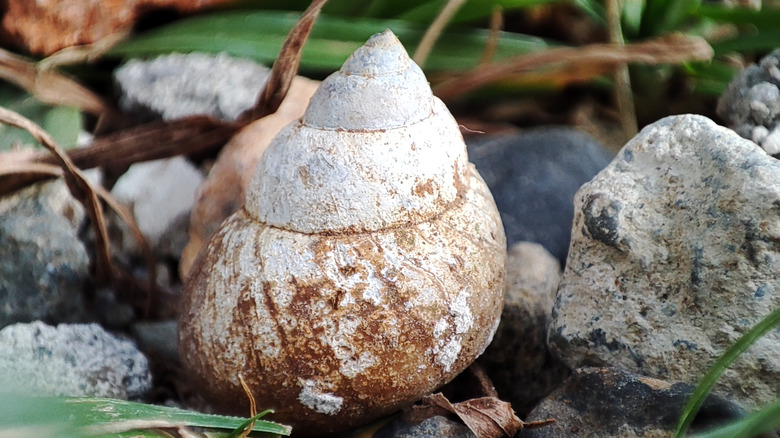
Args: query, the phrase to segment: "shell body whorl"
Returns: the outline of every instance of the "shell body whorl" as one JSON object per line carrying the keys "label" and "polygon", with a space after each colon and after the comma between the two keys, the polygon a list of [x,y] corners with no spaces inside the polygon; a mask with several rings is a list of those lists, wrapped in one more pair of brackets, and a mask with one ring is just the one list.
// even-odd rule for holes
{"label": "shell body whorl", "polygon": [[[285,127],[262,157],[247,194],[246,206],[228,219],[201,254],[185,287],[180,316],[180,358],[197,386],[220,409],[245,415],[247,403],[237,376],[244,376],[261,408],[275,408],[274,420],[293,424],[296,434],[322,434],[346,429],[401,408],[452,379],[486,349],[497,326],[503,302],[506,251],[503,228],[489,189],[468,160],[458,125],[441,102],[432,95],[424,77],[392,33],[377,34],[321,86],[302,120]],[[417,107],[388,117],[389,127],[375,121],[388,111],[361,105],[359,88],[385,92],[385,103],[408,105],[409,91]],[[335,93],[330,87],[354,89],[354,93]],[[424,85],[424,98],[418,95],[420,79]]]}

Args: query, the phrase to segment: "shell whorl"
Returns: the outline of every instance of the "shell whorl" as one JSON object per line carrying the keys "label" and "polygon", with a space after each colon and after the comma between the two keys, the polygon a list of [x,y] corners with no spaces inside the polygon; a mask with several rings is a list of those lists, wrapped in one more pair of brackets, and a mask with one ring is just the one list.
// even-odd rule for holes
{"label": "shell whorl", "polygon": [[305,233],[371,232],[407,223],[419,223],[433,218],[448,208],[463,193],[468,163],[465,145],[456,122],[442,102],[433,95],[422,71],[410,58],[394,34],[388,30],[372,37],[348,59],[340,70],[325,79],[313,96],[302,119],[289,125],[280,132],[261,158],[247,193],[246,210],[257,220],[279,228]]}
{"label": "shell whorl", "polygon": [[373,36],[350,56],[339,71],[327,78],[313,96],[303,117],[303,123],[314,128],[359,131],[392,129],[416,123],[430,116],[433,110],[433,103],[431,90],[422,71],[408,56],[404,48],[392,32],[387,30]]}

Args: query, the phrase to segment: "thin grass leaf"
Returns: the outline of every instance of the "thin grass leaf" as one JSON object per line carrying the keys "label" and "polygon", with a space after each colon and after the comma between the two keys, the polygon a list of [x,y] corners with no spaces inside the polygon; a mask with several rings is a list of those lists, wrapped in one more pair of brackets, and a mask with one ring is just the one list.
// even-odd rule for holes
{"label": "thin grass leaf", "polygon": [[573,0],[573,3],[589,16],[596,22],[606,26],[607,21],[606,16],[606,9],[600,1],[596,0]]}
{"label": "thin grass leaf", "polygon": [[695,79],[694,88],[694,93],[715,96],[719,96],[727,89],[730,82],[739,72],[739,67],[721,62],[714,61],[710,63],[690,63],[685,65],[687,74],[691,77]]}
{"label": "thin grass leaf", "polygon": [[678,438],[684,436],[694,419],[707,396],[716,383],[721,374],[745,351],[760,338],[774,328],[780,326],[780,308],[777,308],[771,313],[755,325],[738,340],[719,358],[702,379],[692,395],[681,416],[674,436]]}
{"label": "thin grass leaf", "polygon": [[736,421],[730,424],[705,433],[694,435],[693,438],[748,438],[780,430],[780,399],[772,404],[746,417]]}
{"label": "thin grass leaf", "polygon": [[[499,6],[505,11],[512,11],[560,1],[561,0],[484,0],[482,1],[471,1],[466,3],[451,20],[452,24],[462,23],[490,17],[495,6]],[[402,13],[395,16],[395,18],[406,21],[420,23],[430,23],[444,7],[446,0],[430,0],[423,2],[419,2],[417,6],[407,10]]]}
{"label": "thin grass leaf", "polygon": [[[134,57],[193,51],[212,53],[224,52],[234,56],[249,58],[270,65],[276,57],[287,34],[301,14],[276,11],[231,11],[184,19],[136,37],[114,48],[109,55],[116,57]],[[363,18],[348,19],[324,15],[319,17],[303,50],[300,69],[310,71],[332,71],[338,69],[352,52],[363,44],[371,35],[389,28],[395,33],[409,51],[413,52],[424,32],[423,27],[398,20]],[[466,70],[477,65],[491,31],[474,29],[445,32],[427,63],[428,70]],[[546,48],[552,44],[540,38],[514,33],[500,32],[495,59],[501,59]]]}
{"label": "thin grass leaf", "polygon": [[[145,436],[159,437],[166,436],[153,429],[187,427],[199,427],[223,430],[225,438],[231,432],[246,422],[244,418],[202,414],[181,409],[103,398],[32,397],[18,394],[0,394],[0,436],[22,433],[40,438],[55,437],[88,437]],[[258,420],[255,424],[253,431],[288,436],[291,432],[291,428],[271,421]]]}
{"label": "thin grass leaf", "polygon": [[700,5],[701,0],[647,0],[640,30],[641,35],[647,37],[659,35],[669,32],[679,30],[684,21],[693,16]]}
{"label": "thin grass leaf", "polygon": [[640,31],[642,16],[644,12],[645,0],[623,0],[621,3],[621,15],[622,27],[624,35],[627,39],[631,39],[637,37]]}
{"label": "thin grass leaf", "polygon": [[777,27],[780,22],[780,8],[776,8],[765,7],[758,11],[745,8],[735,8],[722,5],[708,4],[703,4],[693,13],[699,17],[712,19],[721,22],[726,22],[736,24],[750,25],[760,29],[772,29]]}
{"label": "thin grass leaf", "polygon": [[[52,136],[57,143],[69,149],[75,146],[79,134],[83,127],[82,114],[77,108],[61,106],[54,106],[45,104],[36,99],[25,91],[7,84],[0,84],[0,105],[21,114],[37,123]],[[29,133],[21,129],[0,125],[0,152],[16,146],[37,144]]]}
{"label": "thin grass leaf", "polygon": [[250,432],[254,429],[254,424],[261,418],[268,414],[273,412],[273,410],[265,410],[251,417],[246,420],[229,434],[226,438],[243,438]]}
{"label": "thin grass leaf", "polygon": [[731,52],[737,52],[739,53],[769,50],[777,48],[780,43],[780,28],[773,28],[775,29],[762,30],[753,35],[741,36],[729,40],[723,41],[713,44],[713,48],[716,54],[723,54]]}

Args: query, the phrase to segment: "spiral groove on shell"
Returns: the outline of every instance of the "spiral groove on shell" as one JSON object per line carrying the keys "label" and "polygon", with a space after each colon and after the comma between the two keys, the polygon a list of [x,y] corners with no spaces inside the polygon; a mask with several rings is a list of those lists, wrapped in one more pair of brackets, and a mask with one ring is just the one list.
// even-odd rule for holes
{"label": "spiral groove on shell", "polygon": [[399,409],[452,379],[486,349],[497,326],[503,302],[505,241],[500,219],[487,187],[469,161],[458,126],[441,101],[434,97],[420,68],[411,61],[393,33],[376,34],[319,87],[302,119],[283,129],[262,157],[247,194],[246,207],[229,217],[200,256],[185,288],[180,319],[180,347],[182,360],[197,386],[217,405],[236,414],[247,414],[238,374],[243,375],[262,407],[276,409],[276,420],[293,424],[297,434],[337,432]]}

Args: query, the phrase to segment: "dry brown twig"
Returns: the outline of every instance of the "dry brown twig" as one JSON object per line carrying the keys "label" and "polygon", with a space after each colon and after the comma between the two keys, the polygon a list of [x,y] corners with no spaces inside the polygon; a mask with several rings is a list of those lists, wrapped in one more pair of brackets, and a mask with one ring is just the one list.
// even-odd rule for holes
{"label": "dry brown twig", "polygon": [[489,63],[493,60],[500,40],[500,33],[504,25],[503,10],[499,4],[495,5],[491,14],[490,23],[490,33],[487,40],[481,57],[479,63],[480,65]]}
{"label": "dry brown twig", "polygon": [[[623,64],[618,66],[614,73],[615,85],[615,98],[625,137],[628,139],[634,136],[638,131],[636,115],[629,73],[627,64]],[[609,38],[611,43],[619,45],[625,44],[621,22],[622,0],[606,0],[608,22]]]}
{"label": "dry brown twig", "polygon": [[434,93],[444,101],[450,101],[476,89],[495,82],[545,68],[544,74],[548,79],[556,74],[563,74],[567,81],[585,80],[612,71],[627,63],[658,64],[674,64],[692,61],[710,60],[714,54],[712,48],[703,38],[678,34],[671,34],[659,38],[638,43],[621,45],[611,44],[595,44],[587,46],[555,48],[506,60],[498,63],[479,66],[471,71],[440,83],[434,87]]}
{"label": "dry brown twig", "polygon": [[[93,185],[60,147],[56,143],[50,135],[35,123],[13,111],[0,107],[0,123],[9,125],[25,130],[38,142],[51,152],[61,172],[56,172],[50,167],[44,167],[45,171],[50,175],[61,174],[71,194],[82,204],[96,231],[97,258],[96,267],[96,281],[101,282],[113,281],[119,277],[119,272],[112,263],[110,253],[110,246],[103,208],[100,199],[106,201],[131,228],[150,259],[151,252],[147,243],[131,214],[108,193],[104,188]],[[150,265],[150,280],[154,282],[154,263]],[[7,173],[13,170],[1,165]],[[19,166],[20,171],[25,171],[24,166]]]}
{"label": "dry brown twig", "polygon": [[454,16],[466,0],[448,0],[447,2],[428,28],[422,38],[412,58],[422,69],[435,43],[441,35],[444,29]]}
{"label": "dry brown twig", "polygon": [[302,49],[321,10],[328,0],[314,0],[305,11],[286,37],[279,54],[274,63],[268,80],[255,106],[250,113],[254,120],[276,112],[288,92],[293,79],[297,73],[302,54]]}
{"label": "dry brown twig", "polygon": [[[95,138],[88,147],[70,150],[67,154],[78,167],[85,169],[94,167],[113,168],[122,168],[134,163],[182,155],[196,154],[219,148],[239,130],[250,123],[276,111],[287,94],[291,83],[297,72],[300,61],[302,48],[320,11],[326,0],[315,0],[288,34],[266,85],[254,108],[246,112],[235,122],[225,122],[205,115],[188,117],[171,121],[156,121],[125,129]],[[9,171],[7,163],[18,163],[19,155],[13,152],[0,154],[0,196],[6,195],[36,182],[58,176],[49,165],[54,164],[58,159],[47,152],[25,157],[27,163],[22,172]],[[36,69],[34,64],[15,62],[12,66],[30,70],[21,86],[29,91],[35,90],[31,71]],[[0,52],[0,78],[3,77],[3,52]],[[73,81],[74,87],[82,87]]]}

